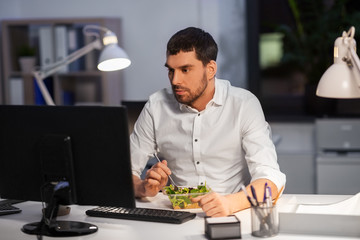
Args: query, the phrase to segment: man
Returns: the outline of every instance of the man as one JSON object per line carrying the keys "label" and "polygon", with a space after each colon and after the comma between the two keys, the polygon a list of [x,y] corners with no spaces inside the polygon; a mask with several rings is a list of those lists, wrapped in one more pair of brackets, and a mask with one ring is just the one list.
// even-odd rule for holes
{"label": "man", "polygon": [[[263,196],[265,182],[271,187],[273,198],[279,194],[279,189],[285,185],[285,175],[279,171],[275,149],[270,137],[270,129],[265,119],[259,102],[255,96],[246,90],[231,86],[229,82],[215,78],[217,67],[216,60],[218,48],[211,35],[198,28],[190,27],[176,33],[169,41],[167,46],[166,61],[171,88],[161,90],[151,95],[134,126],[134,130],[130,137],[134,187],[136,197],[154,196],[167,184],[169,174],[179,186],[194,186],[207,184],[212,189],[211,193],[194,199],[208,216],[225,216],[251,206],[240,186],[247,185],[248,193],[250,184],[255,188],[258,196]],[[140,175],[148,159],[152,157],[154,153],[158,153],[163,160],[147,171],[144,181],[140,179]]]}

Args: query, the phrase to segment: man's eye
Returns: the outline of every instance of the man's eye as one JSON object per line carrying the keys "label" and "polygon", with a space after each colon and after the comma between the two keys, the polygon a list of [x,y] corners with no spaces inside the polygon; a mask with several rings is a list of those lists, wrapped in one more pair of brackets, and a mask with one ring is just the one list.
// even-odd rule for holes
{"label": "man's eye", "polygon": [[185,73],[189,72],[189,69],[182,69],[182,72]]}

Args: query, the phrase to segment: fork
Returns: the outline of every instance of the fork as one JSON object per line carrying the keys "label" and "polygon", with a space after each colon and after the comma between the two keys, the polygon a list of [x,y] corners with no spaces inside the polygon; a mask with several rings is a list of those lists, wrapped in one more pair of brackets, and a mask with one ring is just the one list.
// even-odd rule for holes
{"label": "fork", "polygon": [[[178,187],[176,183],[175,185],[175,183],[171,176],[169,174],[168,176],[172,185],[176,188]],[[154,157],[156,158],[158,162],[162,162],[161,161],[157,155],[158,154],[154,153]]]}

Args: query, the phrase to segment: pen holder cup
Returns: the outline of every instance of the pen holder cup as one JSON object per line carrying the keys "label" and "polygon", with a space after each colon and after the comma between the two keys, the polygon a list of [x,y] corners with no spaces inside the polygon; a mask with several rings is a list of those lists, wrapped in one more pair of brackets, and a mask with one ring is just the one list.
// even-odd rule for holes
{"label": "pen holder cup", "polygon": [[277,211],[276,205],[272,206],[268,206],[265,204],[260,203],[259,206],[253,207],[251,209],[251,217],[252,235],[256,237],[271,237],[277,235],[279,231],[279,215]]}

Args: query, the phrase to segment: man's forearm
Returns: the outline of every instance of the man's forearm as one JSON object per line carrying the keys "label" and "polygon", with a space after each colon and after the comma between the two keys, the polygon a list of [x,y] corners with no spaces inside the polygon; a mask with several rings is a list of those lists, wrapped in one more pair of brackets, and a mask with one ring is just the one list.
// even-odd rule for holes
{"label": "man's forearm", "polygon": [[[251,196],[252,196],[250,185],[252,185],[255,189],[259,203],[263,201],[264,191],[264,186],[266,182],[271,189],[272,193],[273,200],[279,194],[276,185],[271,181],[267,179],[257,179],[248,185],[246,188],[247,193]],[[250,204],[244,192],[240,190],[240,192],[232,194],[226,196],[230,202],[230,208],[232,213],[245,209],[250,207]]]}

